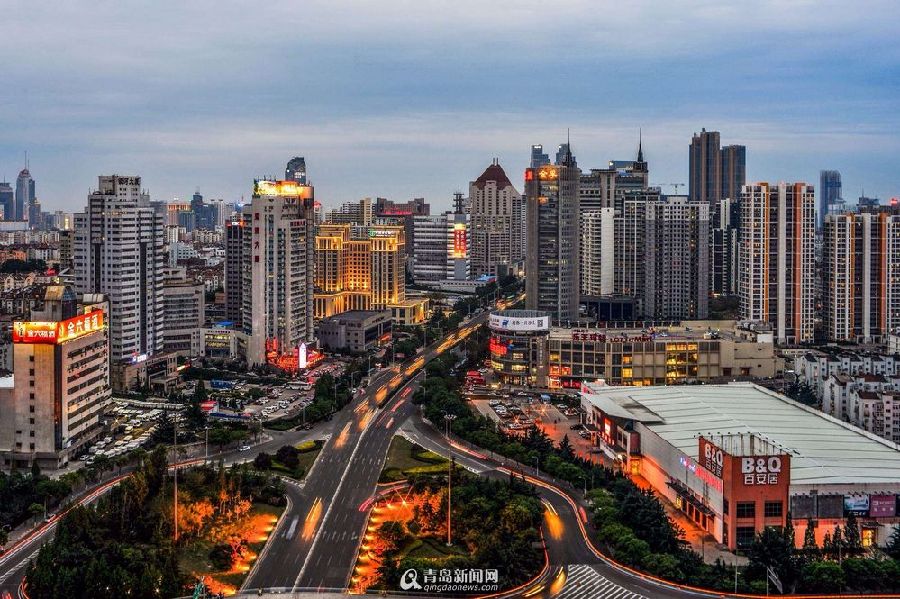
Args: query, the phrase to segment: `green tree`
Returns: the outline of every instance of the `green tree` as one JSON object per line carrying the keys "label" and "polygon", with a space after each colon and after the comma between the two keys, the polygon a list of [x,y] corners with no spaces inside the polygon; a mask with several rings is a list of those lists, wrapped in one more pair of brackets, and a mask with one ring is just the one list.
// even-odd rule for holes
{"label": "green tree", "polygon": [[885,548],[886,553],[895,560],[900,561],[900,527],[895,527],[891,535]]}
{"label": "green tree", "polygon": [[205,385],[203,380],[198,380],[194,393],[189,402],[184,414],[187,427],[195,431],[205,428],[207,421],[207,414],[203,409],[201,404],[206,401],[207,395]]}
{"label": "green tree", "polygon": [[804,531],[803,552],[808,559],[814,559],[819,557],[820,553],[815,537],[815,528],[811,518],[807,519],[805,533]]}
{"label": "green tree", "polygon": [[855,556],[861,554],[863,550],[861,540],[860,533],[856,516],[851,513],[847,518],[844,528],[844,542],[846,549],[847,556]]}
{"label": "green tree", "polygon": [[821,593],[837,593],[841,591],[844,585],[845,581],[843,570],[839,564],[833,561],[813,561],[806,565],[801,572],[801,585],[804,592]]}
{"label": "green tree", "polygon": [[570,442],[567,433],[559,443],[559,453],[561,458],[566,461],[574,461],[575,457],[575,453]]}

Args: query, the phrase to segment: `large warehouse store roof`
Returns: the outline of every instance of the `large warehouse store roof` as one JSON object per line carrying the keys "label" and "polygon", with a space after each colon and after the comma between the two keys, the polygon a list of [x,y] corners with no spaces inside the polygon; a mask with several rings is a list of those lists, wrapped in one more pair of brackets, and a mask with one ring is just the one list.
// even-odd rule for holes
{"label": "large warehouse store roof", "polygon": [[762,387],[749,383],[734,383],[725,385],[663,386],[653,387],[611,387],[588,385],[584,396],[600,409],[618,418],[626,411],[666,441],[691,457],[698,458],[698,436],[703,435],[711,438],[734,435],[752,435],[778,446],[791,455],[791,482],[795,485],[827,485],[877,483],[900,484],[900,448],[896,445]]}

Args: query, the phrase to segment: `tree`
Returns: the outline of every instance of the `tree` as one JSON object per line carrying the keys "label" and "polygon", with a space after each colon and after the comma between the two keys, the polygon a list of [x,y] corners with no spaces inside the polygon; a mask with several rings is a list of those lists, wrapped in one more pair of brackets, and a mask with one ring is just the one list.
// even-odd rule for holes
{"label": "tree", "polygon": [[559,452],[561,458],[567,461],[573,461],[575,458],[575,453],[570,442],[567,433],[559,443]]}
{"label": "tree", "polygon": [[832,561],[813,561],[805,566],[801,574],[801,583],[805,592],[824,593],[836,593],[841,591],[845,582],[843,570],[840,565]]}
{"label": "tree", "polygon": [[205,427],[207,420],[207,414],[203,409],[201,404],[206,401],[207,395],[205,386],[203,380],[198,380],[194,393],[184,413],[187,426],[193,430],[199,430]]}
{"label": "tree", "polygon": [[861,554],[863,549],[862,547],[860,533],[856,516],[852,512],[848,517],[844,529],[844,542],[848,556],[853,556]]}
{"label": "tree", "polygon": [[254,460],[254,465],[257,469],[262,470],[267,470],[271,468],[272,464],[272,456],[265,452],[260,452]]}
{"label": "tree", "polygon": [[816,542],[814,525],[811,518],[807,520],[806,527],[804,534],[803,548],[803,553],[807,559],[813,559],[819,557],[819,548]]}
{"label": "tree", "polygon": [[891,535],[885,548],[886,553],[895,560],[900,560],[900,527],[895,527],[893,532]]}
{"label": "tree", "polygon": [[793,588],[799,576],[799,567],[794,550],[792,528],[789,532],[787,528],[781,530],[767,526],[757,535],[748,552],[751,572],[755,573],[760,577],[764,577],[767,569],[771,568],[775,571],[786,590]]}
{"label": "tree", "polygon": [[299,451],[294,447],[290,445],[285,445],[278,449],[276,453],[275,459],[290,470],[295,469],[299,464]]}

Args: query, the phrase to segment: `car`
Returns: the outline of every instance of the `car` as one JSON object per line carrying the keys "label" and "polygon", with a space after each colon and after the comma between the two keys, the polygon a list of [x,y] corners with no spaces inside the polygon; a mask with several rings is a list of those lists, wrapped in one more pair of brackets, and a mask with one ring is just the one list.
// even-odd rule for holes
{"label": "car", "polygon": [[570,430],[580,430],[584,428],[584,425],[580,423],[577,423],[570,426]]}
{"label": "car", "polygon": [[578,433],[582,438],[587,439],[590,437],[590,433],[586,430],[583,430]]}
{"label": "car", "polygon": [[249,445],[242,445],[239,447],[239,451],[243,452],[245,451],[249,451],[251,448],[251,446]]}

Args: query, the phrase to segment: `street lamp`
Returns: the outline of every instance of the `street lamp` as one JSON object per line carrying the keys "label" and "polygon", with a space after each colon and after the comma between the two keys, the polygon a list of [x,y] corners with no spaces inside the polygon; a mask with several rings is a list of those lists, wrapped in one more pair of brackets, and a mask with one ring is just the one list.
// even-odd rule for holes
{"label": "street lamp", "polygon": [[539,477],[539,455],[536,455],[535,458],[535,463],[536,477]]}
{"label": "street lamp", "polygon": [[448,447],[450,456],[450,461],[448,465],[448,487],[447,504],[447,546],[452,546],[451,533],[451,512],[452,490],[452,473],[454,462],[454,457],[452,453],[452,447],[449,436],[451,424],[457,417],[455,414],[444,413],[445,425],[445,432],[448,443]]}
{"label": "street lamp", "polygon": [[208,459],[208,436],[209,428],[208,424],[204,426],[205,434],[205,459]]}

